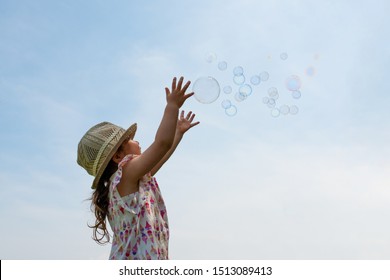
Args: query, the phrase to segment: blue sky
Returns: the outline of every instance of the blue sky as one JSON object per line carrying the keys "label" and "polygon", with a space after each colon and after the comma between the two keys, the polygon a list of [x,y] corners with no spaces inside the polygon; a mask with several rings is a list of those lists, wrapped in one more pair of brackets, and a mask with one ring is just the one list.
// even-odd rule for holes
{"label": "blue sky", "polygon": [[[2,129],[0,140],[0,194],[3,199],[0,209],[2,225],[0,259],[107,259],[111,246],[99,246],[93,242],[87,223],[94,221],[89,206],[91,177],[76,164],[77,143],[89,127],[104,120],[126,127],[138,122],[137,138],[144,150],[152,142],[165,105],[164,87],[170,84],[172,77],[182,75],[193,81],[202,76],[211,76],[217,79],[221,87],[228,84],[237,89],[232,80],[233,66],[243,66],[246,78],[267,70],[270,79],[254,86],[252,95],[240,103],[222,92],[218,100],[210,104],[201,104],[193,98],[182,109],[194,111],[201,124],[188,132],[174,156],[156,176],[167,204],[171,228],[170,253],[172,259],[390,259],[390,205],[390,148],[390,103],[387,71],[390,65],[389,19],[386,13],[390,8],[388,1],[253,1],[149,1],[145,3],[130,1],[14,1],[2,0],[0,5],[0,122]],[[270,87],[278,87],[281,103],[299,106],[299,114],[273,118],[262,101]],[[283,83],[288,75],[298,75],[302,82],[300,99],[293,100]],[[237,107],[237,116],[226,116],[221,106],[223,99],[230,99]],[[218,57],[212,64],[205,61],[205,54],[214,52]],[[227,61],[227,71],[217,70],[218,61]],[[313,76],[306,75],[304,71],[310,66],[317,70]],[[279,59],[282,52],[289,54],[286,60]]]}

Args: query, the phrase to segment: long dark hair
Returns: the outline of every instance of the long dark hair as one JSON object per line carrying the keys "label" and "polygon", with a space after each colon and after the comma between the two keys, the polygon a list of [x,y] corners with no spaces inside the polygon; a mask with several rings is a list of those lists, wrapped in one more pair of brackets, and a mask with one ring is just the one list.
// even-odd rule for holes
{"label": "long dark hair", "polygon": [[108,212],[109,199],[108,195],[109,191],[110,178],[116,171],[119,165],[112,160],[111,160],[107,166],[101,177],[100,181],[98,182],[97,187],[90,198],[91,202],[91,210],[94,214],[96,218],[95,225],[92,226],[88,225],[89,227],[93,229],[93,238],[98,244],[103,245],[110,242],[110,236],[108,230],[107,231],[106,219]]}

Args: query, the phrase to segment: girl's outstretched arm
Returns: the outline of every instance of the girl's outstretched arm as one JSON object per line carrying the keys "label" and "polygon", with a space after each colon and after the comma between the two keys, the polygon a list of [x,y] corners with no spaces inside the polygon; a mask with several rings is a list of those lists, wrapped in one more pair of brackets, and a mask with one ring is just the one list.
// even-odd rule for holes
{"label": "girl's outstretched arm", "polygon": [[177,128],[177,121],[179,113],[179,109],[189,97],[191,97],[194,93],[185,94],[190,84],[189,80],[184,86],[183,83],[183,77],[181,77],[177,83],[177,78],[173,78],[171,91],[169,88],[165,88],[167,102],[162,119],[156,134],[154,142],[140,155],[134,158],[123,167],[123,174],[120,182],[117,187],[120,194],[122,196],[138,191],[138,183],[139,179],[150,171],[164,156],[170,149],[173,144]]}
{"label": "girl's outstretched arm", "polygon": [[199,124],[201,122],[194,122],[193,124],[193,120],[195,116],[191,111],[188,113],[186,117],[184,117],[184,111],[181,111],[180,117],[177,122],[176,131],[173,143],[170,149],[169,150],[159,162],[152,168],[151,172],[152,176],[156,174],[158,171],[171,156],[174,152],[176,148],[181,141],[183,137],[184,133],[185,133],[191,128]]}

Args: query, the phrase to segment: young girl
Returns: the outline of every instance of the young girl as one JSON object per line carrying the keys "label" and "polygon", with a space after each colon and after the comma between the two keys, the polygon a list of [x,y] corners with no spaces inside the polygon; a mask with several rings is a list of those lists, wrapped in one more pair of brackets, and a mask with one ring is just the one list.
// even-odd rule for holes
{"label": "young girl", "polygon": [[77,161],[90,175],[95,176],[92,186],[95,190],[91,198],[92,202],[91,208],[95,212],[96,220],[93,230],[93,239],[102,245],[111,240],[106,225],[106,217],[113,232],[113,238],[110,259],[168,259],[168,246],[169,232],[167,215],[165,205],[156,180],[153,176],[170,157],[183,137],[183,134],[200,122],[193,122],[195,115],[190,112],[185,117],[183,110],[178,120],[179,109],[193,93],[185,94],[190,84],[189,80],[183,87],[183,76],[178,81],[173,78],[171,90],[165,87],[167,104],[153,143],[142,153],[138,142],[133,140],[137,127],[135,123],[127,130],[107,122],[99,123],[86,132],[78,146],[78,157]]}

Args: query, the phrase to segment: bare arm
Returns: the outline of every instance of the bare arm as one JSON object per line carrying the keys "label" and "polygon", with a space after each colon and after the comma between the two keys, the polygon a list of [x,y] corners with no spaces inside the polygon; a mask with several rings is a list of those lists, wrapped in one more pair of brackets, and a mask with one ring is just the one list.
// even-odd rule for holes
{"label": "bare arm", "polygon": [[[122,188],[126,189],[126,185],[133,186],[138,180],[152,169],[164,156],[171,148],[173,144],[176,131],[177,121],[179,108],[183,105],[186,100],[193,95],[193,93],[185,94],[186,91],[190,84],[189,80],[183,87],[182,85],[183,81],[183,77],[181,77],[176,85],[176,78],[173,79],[171,91],[167,88],[165,88],[167,104],[165,108],[163,117],[156,134],[154,142],[140,155],[134,158],[134,159],[124,166],[123,178],[124,180]],[[125,189],[122,193],[126,193]]]}
{"label": "bare arm", "polygon": [[188,113],[186,117],[184,117],[184,111],[182,111],[180,115],[180,117],[177,123],[176,131],[173,143],[170,149],[169,150],[159,162],[152,168],[151,172],[152,176],[156,174],[158,171],[172,155],[181,141],[183,137],[184,133],[185,133],[191,128],[199,124],[199,122],[192,123],[193,120],[195,116],[191,111]]}

